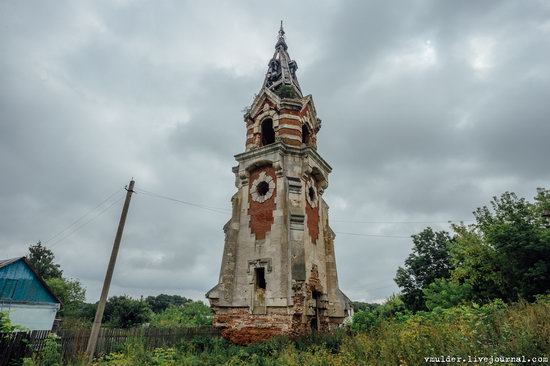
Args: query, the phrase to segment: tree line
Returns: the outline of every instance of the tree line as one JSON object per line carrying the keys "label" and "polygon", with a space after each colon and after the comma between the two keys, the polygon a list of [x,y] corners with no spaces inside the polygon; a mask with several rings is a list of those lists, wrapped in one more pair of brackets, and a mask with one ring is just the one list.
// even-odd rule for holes
{"label": "tree line", "polygon": [[401,290],[400,294],[393,295],[383,304],[353,303],[357,313],[354,319],[354,326],[360,328],[368,327],[382,318],[406,316],[420,312],[426,312],[468,304],[481,305],[499,301],[510,304],[520,301],[535,302],[539,297],[550,294],[550,229],[547,215],[550,209],[550,191],[539,188],[533,202],[518,197],[515,193],[506,192],[499,197],[493,197],[489,206],[482,206],[474,211],[474,223],[469,225],[462,224],[452,225],[450,231],[436,231],[430,227],[412,236],[413,247],[403,266],[398,268],[394,280]]}
{"label": "tree line", "polygon": [[[103,324],[108,327],[127,328],[148,324],[154,326],[169,327],[180,326],[185,327],[202,326],[211,324],[211,312],[208,306],[200,301],[195,301],[179,295],[160,294],[156,296],[149,296],[145,298],[135,299],[127,295],[113,296],[108,299],[103,316]],[[65,277],[59,264],[55,263],[55,254],[40,242],[29,246],[28,258],[33,267],[44,280],[57,297],[62,301],[63,305],[58,314],[63,328],[84,327],[90,326],[94,319],[97,306],[97,303],[86,303],[86,290],[79,280]]]}

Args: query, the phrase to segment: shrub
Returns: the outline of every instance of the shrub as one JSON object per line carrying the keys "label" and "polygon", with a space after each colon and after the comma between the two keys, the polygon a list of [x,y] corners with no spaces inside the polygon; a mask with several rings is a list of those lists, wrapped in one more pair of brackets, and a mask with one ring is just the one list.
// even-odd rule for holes
{"label": "shrub", "polygon": [[550,296],[540,296],[535,303],[522,302],[512,305],[497,300],[482,306],[475,304],[461,305],[445,309],[439,306],[430,312],[419,312],[413,315],[397,312],[391,317],[379,317],[376,324],[372,324],[366,329],[348,334],[343,330],[332,333],[302,337],[296,339],[280,336],[261,343],[245,346],[238,346],[218,337],[200,337],[184,342],[177,348],[168,348],[146,351],[143,345],[130,345],[123,353],[106,356],[99,364],[104,365],[222,365],[282,366],[287,365],[299,366],[312,365],[414,365],[425,364],[425,357],[444,355],[492,355],[515,356],[519,355],[542,356],[550,352]]}

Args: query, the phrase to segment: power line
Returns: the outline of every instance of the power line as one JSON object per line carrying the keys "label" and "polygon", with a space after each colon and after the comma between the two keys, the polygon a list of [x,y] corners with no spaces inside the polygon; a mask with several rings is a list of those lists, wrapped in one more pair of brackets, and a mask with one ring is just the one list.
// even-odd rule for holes
{"label": "power line", "polygon": [[458,220],[436,221],[366,221],[344,220],[334,220],[331,219],[330,222],[354,223],[375,224],[450,224],[456,222],[470,222],[475,220]]}
{"label": "power line", "polygon": [[[163,199],[183,204],[208,210],[215,212],[220,213],[226,214],[231,212],[231,210],[218,207],[209,206],[184,200],[178,199],[157,193],[141,189],[137,190],[136,188],[136,192],[149,196]],[[458,220],[436,221],[382,221],[376,220],[366,221],[344,220],[337,220],[331,219],[330,222],[353,223],[378,224],[443,224],[443,223],[447,224],[455,222],[469,222],[475,220]]]}
{"label": "power line", "polygon": [[107,211],[117,203],[121,201],[124,197],[125,196],[121,197],[99,212],[94,216],[88,220],[84,222],[78,226],[72,231],[58,240],[51,244],[50,247],[51,248],[71,236],[82,228],[96,219],[100,216]]}
{"label": "power line", "polygon": [[195,207],[214,212],[226,215],[232,210],[208,206],[200,204],[182,200],[170,197],[156,193],[140,189],[139,190],[135,189],[136,193],[146,195],[151,197],[158,198],[175,202],[190,206]]}
{"label": "power line", "polygon": [[[222,208],[204,205],[171,197],[142,189],[140,190],[136,190],[136,192],[152,197],[167,200],[178,203],[207,210],[221,214],[228,215],[230,211]],[[332,222],[355,223],[375,223],[379,224],[386,223],[400,223],[404,224],[417,223],[429,224],[430,223],[450,223],[458,221],[473,221],[471,220],[449,220],[445,222],[441,221],[363,221],[341,220],[331,220]],[[351,235],[356,236],[371,237],[394,238],[403,238],[410,239],[410,235],[395,235],[373,234],[368,234],[348,232],[335,232],[336,234]]]}
{"label": "power line", "polygon": [[78,223],[109,200],[123,189],[121,187],[114,192],[98,204],[92,209],[80,217],[68,226],[56,234],[45,241],[44,240],[44,244],[48,243],[49,242],[62,234]]}

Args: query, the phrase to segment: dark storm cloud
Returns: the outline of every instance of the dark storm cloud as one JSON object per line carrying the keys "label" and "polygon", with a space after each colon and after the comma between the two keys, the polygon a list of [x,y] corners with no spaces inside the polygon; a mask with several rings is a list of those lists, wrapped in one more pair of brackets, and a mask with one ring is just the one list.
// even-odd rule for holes
{"label": "dark storm cloud", "polygon": [[[323,124],[319,137],[319,151],[334,168],[325,196],[337,234],[336,249],[341,288],[353,299],[380,300],[397,290],[391,279],[410,251],[411,241],[405,238],[354,236],[345,233],[407,236],[423,229],[427,223],[391,223],[395,221],[424,221],[438,229],[445,229],[447,220],[471,219],[471,211],[507,189],[531,198],[537,186],[548,185],[547,149],[550,82],[550,8],[545,1],[519,2],[509,1],[459,2],[428,1],[383,3],[358,1],[284,2],[275,7],[259,2],[67,2],[55,6],[41,2],[5,1],[0,6],[0,169],[0,241],[1,257],[23,255],[29,243],[50,238],[118,189],[118,193],[83,221],[94,219],[68,237],[76,226],[49,242],[67,275],[81,279],[87,287],[90,301],[97,297],[118,220],[121,201],[99,215],[100,211],[125,194],[121,187],[134,175],[138,192],[133,199],[111,293],[148,294],[170,292],[198,298],[216,282],[223,248],[223,224],[227,221],[231,195],[235,192],[232,155],[244,150],[244,125],[241,111],[258,91],[273,48],[279,19],[285,19],[289,52],[299,63],[298,76],[305,94],[312,93]],[[211,211],[149,196],[141,189],[221,209]],[[342,221],[386,221],[390,223],[355,223]]]}

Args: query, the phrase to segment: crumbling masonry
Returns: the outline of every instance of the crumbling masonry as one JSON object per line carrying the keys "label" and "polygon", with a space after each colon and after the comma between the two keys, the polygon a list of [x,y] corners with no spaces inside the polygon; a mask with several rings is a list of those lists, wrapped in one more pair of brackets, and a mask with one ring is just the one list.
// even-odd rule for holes
{"label": "crumbling masonry", "polygon": [[245,344],[266,339],[277,334],[299,335],[314,331],[327,331],[340,325],[351,313],[350,300],[339,290],[334,250],[335,235],[328,225],[328,206],[322,198],[323,191],[327,188],[331,168],[317,152],[316,135],[321,127],[311,95],[303,96],[296,75],[297,63],[289,58],[283,30],[281,25],[274,55],[270,62],[263,86],[244,117],[247,129],[246,152],[234,156],[239,164],[233,168],[236,178],[237,193],[232,197],[232,217],[224,227],[225,245],[218,284],[206,294],[215,313],[214,326],[221,328],[222,335],[235,343]]}

